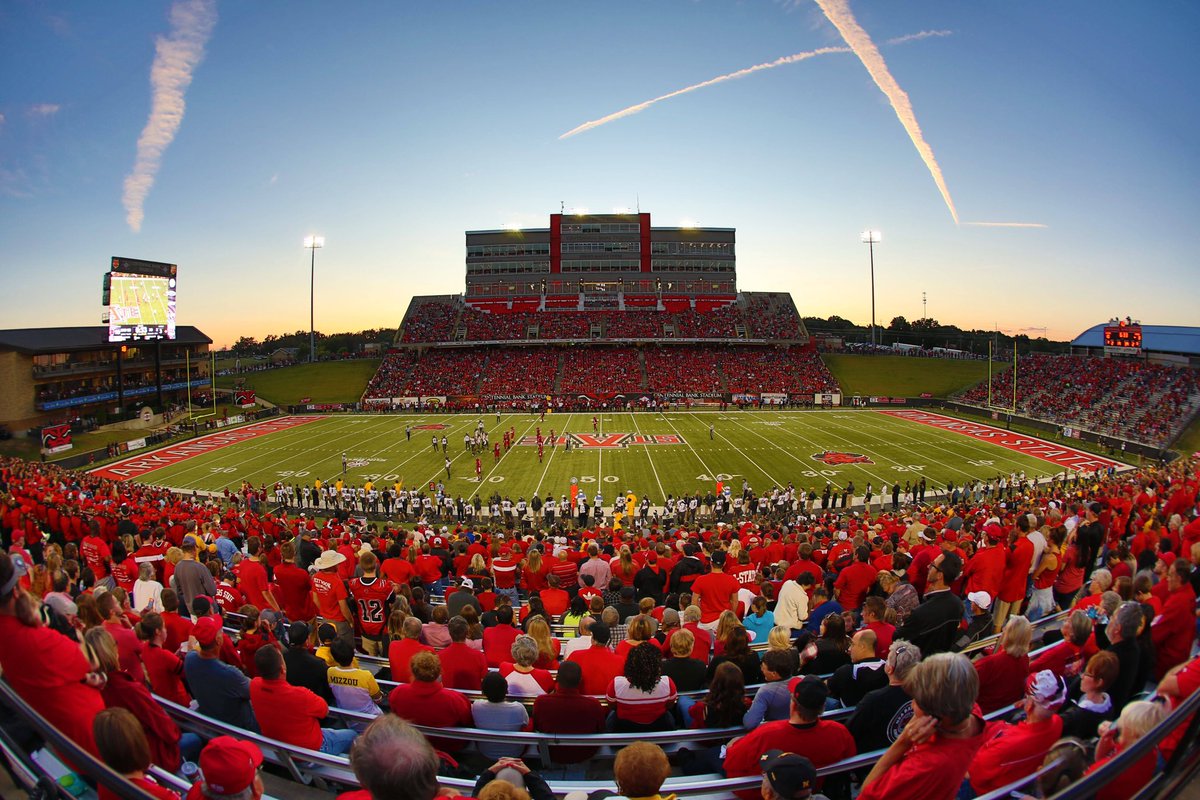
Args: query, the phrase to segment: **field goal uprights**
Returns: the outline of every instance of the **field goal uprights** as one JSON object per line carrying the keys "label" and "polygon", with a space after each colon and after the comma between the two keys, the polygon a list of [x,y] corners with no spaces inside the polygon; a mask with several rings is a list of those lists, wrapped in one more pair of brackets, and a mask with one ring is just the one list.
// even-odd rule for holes
{"label": "field goal uprights", "polygon": [[210,367],[210,390],[212,401],[212,409],[211,413],[194,416],[192,402],[192,392],[190,366],[190,351],[185,350],[185,373],[188,382],[187,393],[188,420],[192,422],[217,416],[217,394],[215,382],[215,350],[210,349],[211,362]]}

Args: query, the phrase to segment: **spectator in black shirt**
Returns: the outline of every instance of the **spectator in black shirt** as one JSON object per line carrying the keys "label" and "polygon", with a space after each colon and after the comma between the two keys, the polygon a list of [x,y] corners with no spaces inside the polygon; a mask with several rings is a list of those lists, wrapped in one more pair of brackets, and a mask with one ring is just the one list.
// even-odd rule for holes
{"label": "spectator in black shirt", "polygon": [[679,693],[697,691],[703,689],[706,683],[706,666],[704,662],[690,657],[695,641],[693,634],[684,628],[674,634],[670,640],[670,657],[665,660],[662,667],[662,674],[671,678]]}
{"label": "spectator in black shirt", "polygon": [[331,706],[336,705],[328,680],[329,665],[322,659],[309,652],[307,648],[307,640],[309,636],[309,626],[303,621],[293,622],[288,631],[288,647],[282,656],[286,667],[286,679],[289,684],[306,688],[323,699]]}
{"label": "spectator in black shirt", "polygon": [[856,633],[852,638],[849,653],[852,662],[837,668],[827,682],[831,697],[841,701],[843,707],[854,707],[868,692],[887,686],[888,676],[884,670],[885,662],[875,657],[876,634],[867,628]]}
{"label": "spectator in black shirt", "polygon": [[858,752],[863,753],[886,749],[892,744],[913,715],[911,697],[904,688],[904,682],[910,672],[921,660],[921,652],[916,646],[906,641],[897,639],[892,643],[884,669],[888,679],[888,686],[868,692],[856,705],[855,711],[846,724],[856,743]]}

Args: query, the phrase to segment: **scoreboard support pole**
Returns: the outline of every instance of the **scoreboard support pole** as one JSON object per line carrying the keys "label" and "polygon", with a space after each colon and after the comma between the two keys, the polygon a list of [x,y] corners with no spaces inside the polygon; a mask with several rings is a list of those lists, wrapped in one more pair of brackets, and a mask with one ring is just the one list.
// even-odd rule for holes
{"label": "scoreboard support pole", "polygon": [[116,351],[117,383],[117,409],[119,417],[123,419],[124,415],[124,391],[123,368],[123,346],[117,346]]}
{"label": "scoreboard support pole", "polygon": [[156,386],[156,398],[160,413],[165,409],[164,404],[162,390],[161,350],[161,340],[156,340],[155,345],[155,364]]}

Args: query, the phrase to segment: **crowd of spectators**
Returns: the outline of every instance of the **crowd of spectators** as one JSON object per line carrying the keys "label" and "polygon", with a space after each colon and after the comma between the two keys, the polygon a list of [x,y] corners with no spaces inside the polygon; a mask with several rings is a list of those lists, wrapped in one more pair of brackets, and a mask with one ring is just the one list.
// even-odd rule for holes
{"label": "crowd of spectators", "polygon": [[457,320],[464,307],[460,303],[449,300],[433,299],[421,301],[414,299],[403,323],[403,333],[401,341],[405,343],[439,342],[450,341],[455,329]]}
{"label": "crowd of spectators", "polygon": [[645,349],[644,354],[648,389],[657,392],[719,392],[723,390],[721,365],[728,352],[724,348],[704,345],[685,345],[672,347],[655,347]]}
{"label": "crowd of spectators", "polygon": [[527,394],[546,395],[553,391],[558,365],[558,355],[556,351],[516,348],[492,348],[487,353],[487,359],[481,375],[479,391],[486,395]]}
{"label": "crowd of spectators", "polygon": [[[1017,412],[1069,427],[1075,427],[1109,436],[1134,440],[1156,446],[1164,446],[1176,435],[1200,403],[1200,376],[1194,369],[1161,365],[1133,359],[1033,354],[1019,360],[1017,379]],[[992,378],[990,396],[997,405],[1009,405],[1013,396],[1013,372],[1008,371]],[[989,400],[989,388],[986,381],[962,393],[960,399],[967,403],[984,404]]]}
{"label": "crowd of spectators", "polygon": [[[534,338],[546,341],[631,338],[652,339],[668,336],[672,338],[721,339],[751,338],[792,340],[802,338],[802,325],[788,294],[750,293],[745,305],[735,302],[718,307],[700,306],[693,308],[687,303],[673,303],[667,310],[631,309],[592,309],[584,311],[558,307],[543,311],[530,311],[527,305],[509,310],[478,310],[456,299],[426,300],[412,307],[404,321],[403,343],[438,343],[454,341],[465,328],[465,341],[521,341]],[[599,325],[599,337],[594,337],[595,325]]]}
{"label": "crowd of spectators", "polygon": [[812,346],[794,345],[785,349],[713,344],[642,348],[596,345],[587,347],[518,349],[497,346],[429,350],[419,356],[409,351],[388,353],[366,388],[365,399],[414,396],[548,394],[572,395],[599,391],[670,392],[784,392],[802,396],[837,390],[836,381]]}
{"label": "crowd of spectators", "polygon": [[776,340],[794,340],[801,338],[801,328],[800,321],[790,295],[775,293],[756,293],[751,296],[745,316],[748,326],[750,338]]}
{"label": "crowd of spectators", "polygon": [[[1124,474],[1074,476],[995,499],[863,513],[831,510],[782,522],[751,517],[736,525],[675,525],[638,530],[548,525],[521,537],[504,528],[376,525],[243,511],[157,489],[13,459],[0,460],[0,664],[8,684],[51,723],[134,782],[144,782],[150,762],[171,770],[198,757],[203,773],[198,797],[228,794],[211,747],[240,747],[236,739],[207,745],[181,732],[150,694],[194,701],[200,712],[226,724],[330,755],[346,754],[368,796],[382,800],[386,761],[428,762],[428,744],[397,718],[425,726],[570,733],[637,732],[647,738],[673,728],[728,730],[728,742],[675,756],[681,772],[758,777],[778,789],[783,752],[805,756],[810,771],[867,751],[880,753],[861,782],[859,798],[972,798],[1034,772],[1066,731],[1096,747],[1077,770],[1098,768],[1154,729],[1172,708],[1200,688],[1200,658],[1195,657],[1197,585],[1200,581],[1200,458]],[[510,765],[528,787],[538,782],[515,745],[487,751],[449,733],[430,742],[496,783]],[[672,768],[662,751],[624,749],[613,767],[619,788],[629,796],[653,796]],[[1102,790],[1101,798],[1131,797],[1180,743],[1182,728]],[[1059,608],[1072,612],[1033,649],[1036,618]],[[329,699],[376,722],[339,723]],[[252,785],[261,758],[248,751],[239,785]],[[1002,635],[990,648],[957,652],[993,631]],[[845,775],[826,780],[824,791],[840,795]],[[853,708],[842,721],[820,717],[823,710]],[[436,756],[424,779],[436,787]],[[114,744],[137,742],[137,758]]]}
{"label": "crowd of spectators", "polygon": [[643,388],[642,368],[637,349],[630,347],[594,347],[590,348],[574,348],[563,353],[559,391],[566,394],[595,392],[602,387],[616,391],[637,391]]}
{"label": "crowd of spectators", "polygon": [[808,395],[838,390],[837,382],[814,349],[810,347],[794,345],[785,349],[736,348],[729,358],[723,359],[722,364],[728,388],[732,392],[782,392]]}

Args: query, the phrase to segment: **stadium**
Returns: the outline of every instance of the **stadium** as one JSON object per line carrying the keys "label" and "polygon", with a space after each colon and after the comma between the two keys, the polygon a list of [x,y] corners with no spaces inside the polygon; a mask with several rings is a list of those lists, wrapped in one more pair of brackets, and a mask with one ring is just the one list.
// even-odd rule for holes
{"label": "stadium", "polygon": [[[164,313],[162,288],[123,294],[120,332],[0,331],[14,374],[4,401],[21,425],[41,426],[41,461],[4,457],[0,618],[8,637],[2,702],[28,727],[0,729],[9,765],[27,786],[98,782],[103,796],[213,797],[214,775],[265,796],[386,798],[419,784],[480,796],[798,797],[814,786],[829,798],[1004,796],[1016,791],[1064,797],[1175,796],[1196,774],[1196,588],[1200,575],[1196,457],[1174,450],[1200,409],[1200,331],[1115,320],[1083,332],[1063,355],[1013,351],[1006,362],[952,348],[865,346],[808,331],[789,293],[743,291],[738,285],[733,228],[653,228],[649,215],[551,215],[549,228],[467,231],[463,293],[414,297],[385,349],[359,362],[277,367],[223,377],[205,335]],[[94,451],[71,453],[80,418],[106,414],[113,401],[139,425]],[[321,399],[312,367],[361,375],[342,400]],[[162,330],[127,327],[144,293]],[[147,754],[140,769],[120,749],[130,736]],[[929,772],[939,747],[958,761]]]}
{"label": "stadium", "polygon": [[1200,215],[1198,10],[1189,4],[662,0],[651,3],[243,3],[170,0],[138,3],[5,3],[0,136],[0,233],[5,311],[0,327],[0,799],[13,800],[1049,800],[1200,800],[1200,329],[1192,219]]}

